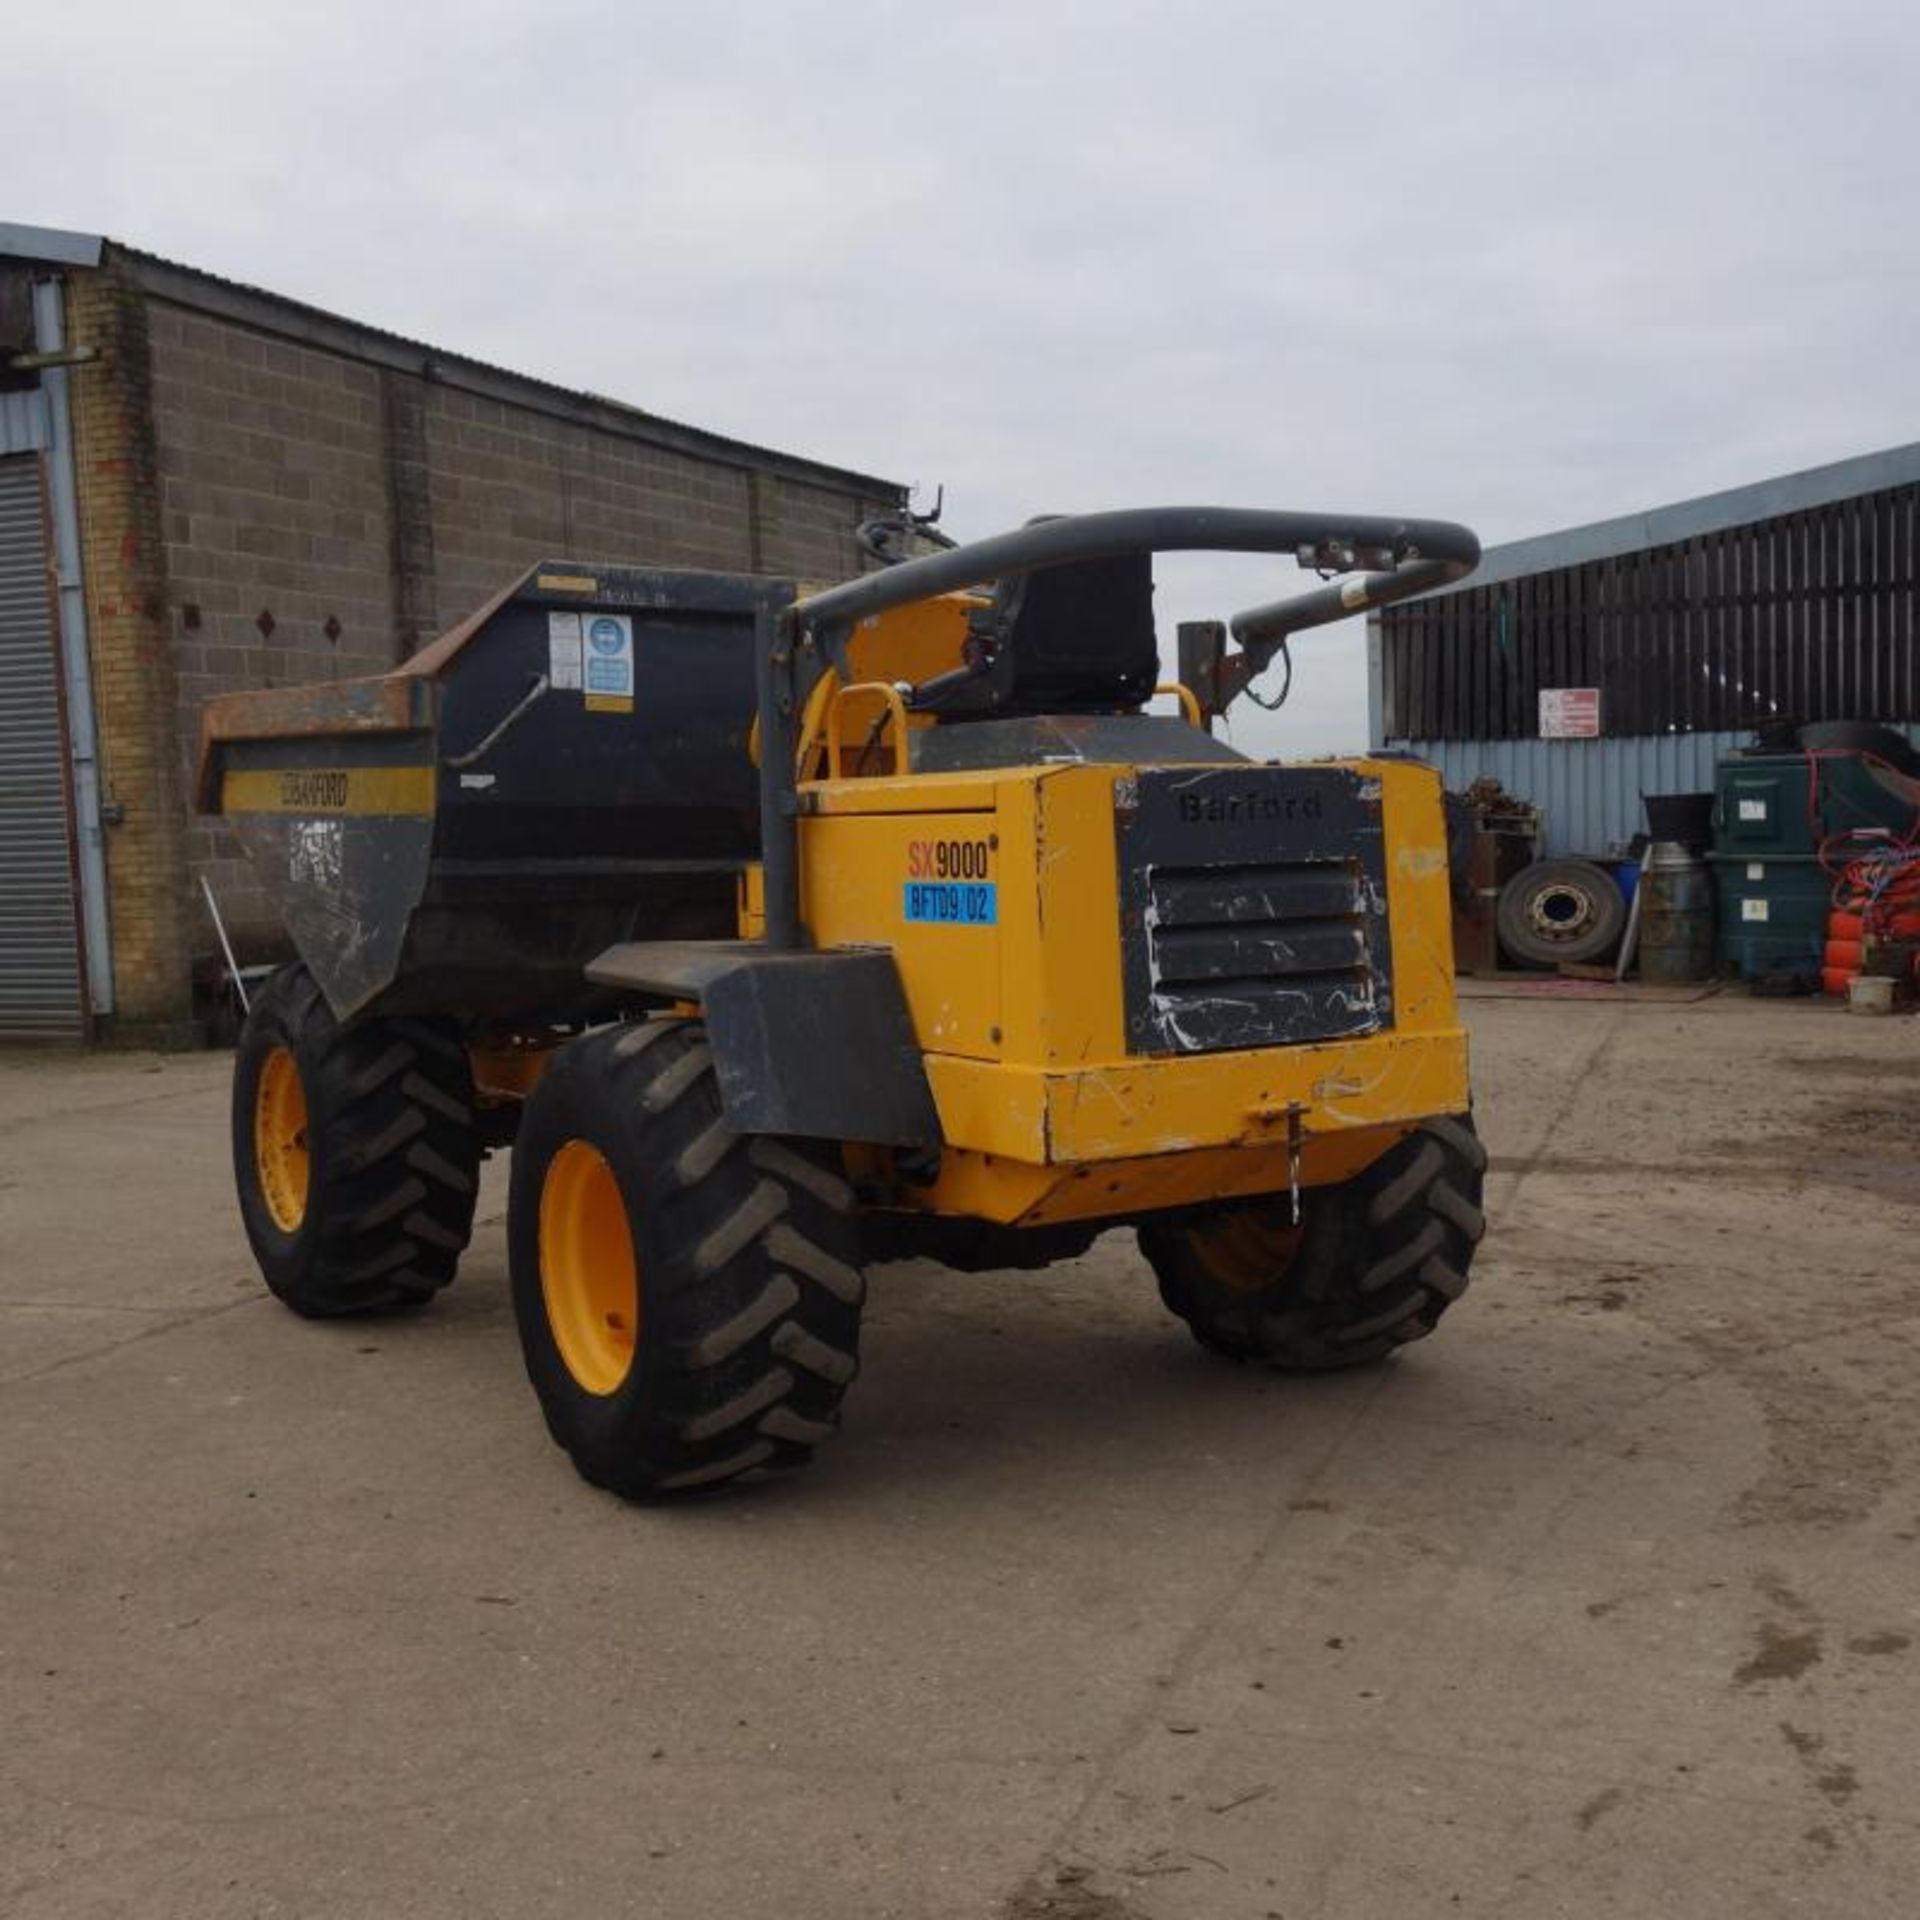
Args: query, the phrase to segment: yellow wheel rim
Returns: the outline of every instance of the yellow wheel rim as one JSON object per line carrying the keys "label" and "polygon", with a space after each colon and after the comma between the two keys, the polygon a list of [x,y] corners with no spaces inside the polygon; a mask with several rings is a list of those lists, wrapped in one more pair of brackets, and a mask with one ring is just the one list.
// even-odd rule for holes
{"label": "yellow wheel rim", "polygon": [[306,1215],[310,1178],[307,1102],[297,1060],[287,1047],[276,1047],[268,1054],[260,1070],[254,1106],[254,1144],[257,1181],[272,1220],[283,1233],[297,1233]]}
{"label": "yellow wheel rim", "polygon": [[577,1383],[587,1392],[603,1396],[619,1388],[632,1366],[639,1329],[638,1265],[623,1197],[608,1161],[584,1139],[563,1144],[546,1171],[539,1204],[539,1264],[545,1313],[560,1356]]}
{"label": "yellow wheel rim", "polygon": [[1239,1208],[1208,1221],[1194,1230],[1194,1242],[1212,1281],[1233,1292],[1258,1292],[1282,1282],[1298,1251],[1303,1230],[1292,1225],[1290,1203],[1278,1201],[1267,1206]]}

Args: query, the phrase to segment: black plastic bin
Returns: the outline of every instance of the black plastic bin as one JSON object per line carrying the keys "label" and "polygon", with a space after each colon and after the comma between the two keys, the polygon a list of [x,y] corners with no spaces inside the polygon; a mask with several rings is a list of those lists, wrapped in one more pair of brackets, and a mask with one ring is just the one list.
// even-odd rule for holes
{"label": "black plastic bin", "polygon": [[1643,795],[1650,837],[1653,842],[1674,843],[1695,851],[1703,850],[1712,843],[1715,794],[1708,792]]}

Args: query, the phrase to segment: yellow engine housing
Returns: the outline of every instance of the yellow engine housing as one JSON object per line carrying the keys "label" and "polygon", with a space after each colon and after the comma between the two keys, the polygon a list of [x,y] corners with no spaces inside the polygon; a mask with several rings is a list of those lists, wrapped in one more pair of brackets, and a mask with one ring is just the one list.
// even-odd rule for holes
{"label": "yellow engine housing", "polygon": [[[1379,803],[1393,988],[1389,1025],[1334,1041],[1161,1055],[1130,1048],[1122,962],[1123,903],[1115,802],[1142,770],[1121,764],[1071,764],[811,780],[800,787],[800,864],[804,921],[820,948],[886,946],[894,953],[946,1141],[932,1179],[909,1177],[882,1152],[849,1148],[850,1165],[885,1206],[1032,1228],[1347,1180],[1424,1118],[1468,1109],[1467,1048],[1453,993],[1449,890],[1439,776],[1416,763],[1359,759],[1318,764],[1354,773]],[[919,880],[961,880],[994,889],[991,923],[908,920],[905,889]],[[757,870],[743,891],[742,934],[761,933]]]}

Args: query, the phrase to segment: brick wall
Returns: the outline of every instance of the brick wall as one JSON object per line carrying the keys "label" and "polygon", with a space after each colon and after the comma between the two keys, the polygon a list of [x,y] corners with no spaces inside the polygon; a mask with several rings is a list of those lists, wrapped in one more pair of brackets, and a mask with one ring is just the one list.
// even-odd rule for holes
{"label": "brick wall", "polygon": [[425,431],[440,615],[444,625],[479,603],[532,559],[548,555],[721,570],[798,574],[823,581],[844,578],[863,566],[853,535],[857,521],[882,505],[771,473],[754,472],[540,416],[457,390],[429,387]]}
{"label": "brick wall", "polygon": [[[152,406],[170,601],[176,697],[170,728],[182,792],[189,795],[201,709],[212,695],[235,688],[284,686],[378,673],[395,660],[389,512],[379,371],[157,301],[147,307],[152,366]],[[271,940],[272,916],[232,835],[217,822],[185,813],[180,824],[192,883],[204,872],[232,925],[254,942]],[[195,920],[195,951],[212,954],[212,933],[202,913]]]}
{"label": "brick wall", "polygon": [[829,584],[861,571],[865,563],[853,538],[856,522],[849,522],[841,500],[819,489],[803,486],[781,475],[756,475],[761,570]]}
{"label": "brick wall", "polygon": [[[117,349],[77,381],[101,465],[81,478],[102,536],[88,547],[89,582],[113,626],[97,631],[105,702],[124,705],[122,769],[140,789],[140,817],[112,833],[116,960],[152,976],[154,1004],[184,1011],[188,956],[211,960],[215,944],[196,890],[204,872],[248,955],[274,951],[278,927],[230,833],[187,812],[202,704],[225,689],[299,684],[382,671],[544,556],[841,578],[860,567],[852,527],[884,502],[646,442],[310,344],[166,299],[136,298],[107,272],[75,278],[75,339],[93,340],[111,315]],[[125,653],[140,669],[123,687],[112,678],[112,661]],[[134,444],[142,449],[123,473],[112,465]],[[131,941],[118,949],[124,910]]]}
{"label": "brick wall", "polygon": [[426,428],[437,572],[443,614],[475,605],[533,559],[546,555],[737,570],[751,567],[747,475],[668,449],[626,441],[460,391],[437,388],[428,398]]}

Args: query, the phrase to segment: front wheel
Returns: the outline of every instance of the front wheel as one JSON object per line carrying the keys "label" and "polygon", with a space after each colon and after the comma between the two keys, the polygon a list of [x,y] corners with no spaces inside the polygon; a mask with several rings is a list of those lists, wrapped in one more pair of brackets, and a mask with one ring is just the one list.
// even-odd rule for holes
{"label": "front wheel", "polygon": [[1287,1368],[1321,1370],[1363,1364],[1428,1334],[1466,1287],[1474,1250],[1486,1227],[1481,1204],[1486,1155],[1468,1115],[1430,1118],[1354,1179],[1303,1193],[1299,1226],[1285,1196],[1228,1203],[1147,1223],[1139,1230],[1140,1247],[1157,1275],[1163,1300],[1202,1345],[1229,1357]]}
{"label": "front wheel", "polygon": [[853,1191],[836,1171],[801,1145],[729,1131],[703,1029],[691,1020],[659,1018],[600,1031],[565,1046],[528,1099],[514,1152],[508,1229],[513,1300],[525,1364],[551,1433],[586,1480],[633,1500],[708,1488],[755,1470],[798,1466],[836,1429],[841,1400],[856,1371],[863,1292]]}

